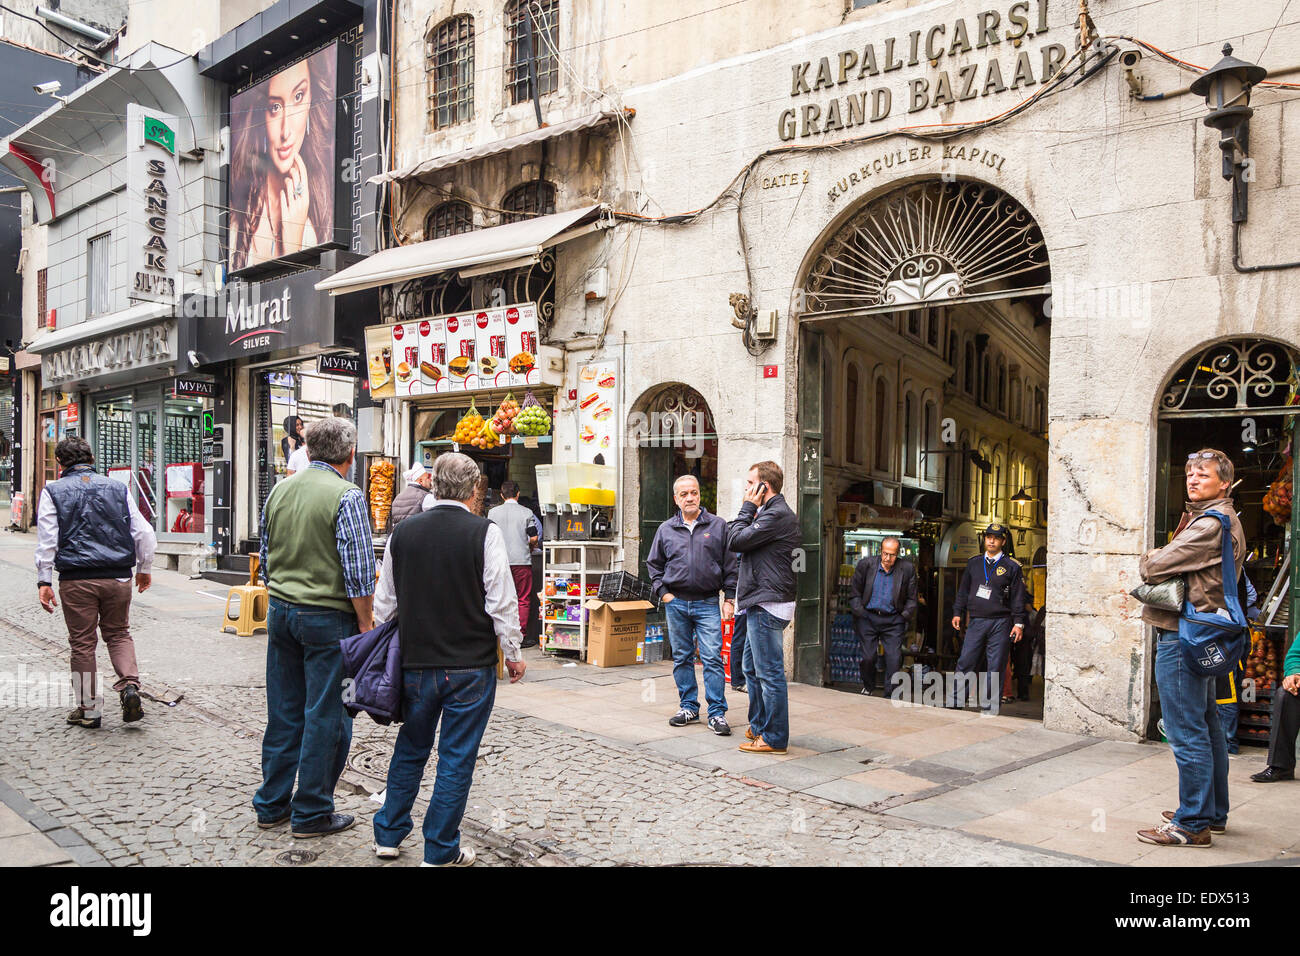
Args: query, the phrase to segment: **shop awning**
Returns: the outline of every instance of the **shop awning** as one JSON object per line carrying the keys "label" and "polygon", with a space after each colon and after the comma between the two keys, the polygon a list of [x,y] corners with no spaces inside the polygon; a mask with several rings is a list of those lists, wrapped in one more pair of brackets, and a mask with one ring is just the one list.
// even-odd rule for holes
{"label": "shop awning", "polygon": [[599,220],[603,206],[593,205],[584,208],[385,250],[378,252],[316,284],[315,289],[338,295],[455,270],[471,270],[480,273],[488,266],[513,267],[524,265],[536,259],[544,249],[583,235],[613,220]]}
{"label": "shop awning", "polygon": [[[429,173],[509,151],[575,132],[595,128],[613,123],[619,116],[619,111],[606,111],[532,130],[522,134],[459,151],[441,155],[404,168],[369,178],[367,182],[374,184],[416,178]],[[627,109],[622,112],[628,120],[635,115],[635,110]]]}
{"label": "shop awning", "polygon": [[26,352],[41,354],[156,320],[174,314],[174,306],[170,303],[145,302],[101,317],[73,325],[45,334],[26,347]]}

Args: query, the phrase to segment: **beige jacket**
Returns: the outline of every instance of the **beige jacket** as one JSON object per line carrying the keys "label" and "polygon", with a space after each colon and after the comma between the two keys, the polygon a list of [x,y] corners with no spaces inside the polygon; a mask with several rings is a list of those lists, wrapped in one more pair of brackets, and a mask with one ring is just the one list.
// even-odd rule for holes
{"label": "beige jacket", "polygon": [[[1179,575],[1185,575],[1187,597],[1197,611],[1213,611],[1225,606],[1222,569],[1222,552],[1221,523],[1215,517],[1193,520],[1208,510],[1215,510],[1230,517],[1235,566],[1234,583],[1239,579],[1246,555],[1246,545],[1243,531],[1230,497],[1210,501],[1188,502],[1183,517],[1173,538],[1166,546],[1149,552],[1140,559],[1139,571],[1144,583],[1157,584]],[[1179,614],[1144,605],[1142,617],[1144,621],[1164,630],[1178,631]]]}

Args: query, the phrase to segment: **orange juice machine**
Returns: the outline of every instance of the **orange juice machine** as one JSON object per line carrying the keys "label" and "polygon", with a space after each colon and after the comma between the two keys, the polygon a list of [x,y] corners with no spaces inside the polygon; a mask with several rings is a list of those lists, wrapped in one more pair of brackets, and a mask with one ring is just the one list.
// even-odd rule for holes
{"label": "orange juice machine", "polygon": [[607,540],[613,537],[617,474],[614,466],[579,463],[536,465],[538,500],[543,513],[543,540]]}

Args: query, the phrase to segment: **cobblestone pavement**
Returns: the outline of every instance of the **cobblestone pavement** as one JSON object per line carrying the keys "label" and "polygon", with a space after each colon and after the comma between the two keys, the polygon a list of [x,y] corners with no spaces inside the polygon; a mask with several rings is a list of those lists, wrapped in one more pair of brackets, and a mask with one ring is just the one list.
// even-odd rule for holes
{"label": "cobblestone pavement", "polygon": [[[265,706],[263,673],[264,637],[242,638],[217,632],[223,588],[159,571],[153,590],[135,600],[132,621],[146,691],[160,698],[171,692],[185,695],[173,708],[146,701],[146,719],[128,727],[108,705],[102,731],[89,731],[64,723],[64,703],[16,707],[11,699],[0,706],[0,778],[84,840],[111,865],[311,864],[316,865],[415,865],[420,859],[418,828],[397,863],[379,864],[371,852],[370,816],[378,806],[367,791],[380,788],[396,730],[357,719],[351,765],[337,796],[338,810],[359,815],[359,826],[335,837],[297,842],[285,830],[259,831],[249,801],[260,782],[259,753]],[[488,865],[867,864],[1067,865],[1089,861],[993,839],[885,817],[719,770],[690,766],[664,754],[498,707],[483,742],[463,835]],[[47,616],[36,603],[30,536],[6,535],[0,541],[0,587],[15,598],[0,607],[0,673],[63,676],[68,650],[61,615]],[[427,785],[415,810],[417,829],[428,797]],[[101,647],[100,675],[112,673]]]}

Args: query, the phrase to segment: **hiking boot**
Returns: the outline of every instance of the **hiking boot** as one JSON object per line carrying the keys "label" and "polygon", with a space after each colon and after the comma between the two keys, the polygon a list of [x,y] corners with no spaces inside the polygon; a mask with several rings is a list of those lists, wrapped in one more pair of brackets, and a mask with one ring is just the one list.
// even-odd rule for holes
{"label": "hiking boot", "polygon": [[127,685],[120,693],[124,724],[141,720],[143,716],[142,704],[137,688],[132,685]]}
{"label": "hiking boot", "polygon": [[723,736],[727,736],[731,735],[731,730],[724,716],[719,715],[709,718],[708,723],[710,728],[716,735]]}
{"label": "hiking boot", "polygon": [[83,707],[78,707],[67,715],[66,721],[70,724],[75,724],[85,728],[96,729],[101,726],[101,717],[87,718]]}
{"label": "hiking boot", "polygon": [[451,861],[440,864],[431,864],[423,861],[420,865],[423,867],[465,867],[472,866],[476,859],[476,853],[472,848],[466,847],[461,847],[456,858]]}
{"label": "hiking boot", "polygon": [[1270,783],[1291,780],[1295,780],[1294,770],[1281,770],[1275,767],[1269,766],[1264,770],[1251,776],[1251,781],[1262,783]]}
{"label": "hiking boot", "polygon": [[699,720],[699,714],[682,708],[674,716],[669,719],[670,726],[677,727],[682,727]]}
{"label": "hiking boot", "polygon": [[[1226,824],[1212,824],[1208,827],[1212,834],[1224,834],[1227,830]],[[1175,811],[1163,811],[1162,815],[1165,820],[1172,822],[1176,815]]]}
{"label": "hiking boot", "polygon": [[1167,822],[1158,827],[1137,831],[1137,837],[1142,842],[1162,846],[1175,846],[1208,847],[1212,846],[1210,828],[1206,828],[1198,833],[1194,833],[1184,829],[1171,822]]}
{"label": "hiking boot", "polygon": [[291,835],[295,838],[312,838],[335,834],[351,828],[356,824],[355,816],[349,814],[331,813],[314,823],[294,828]]}

